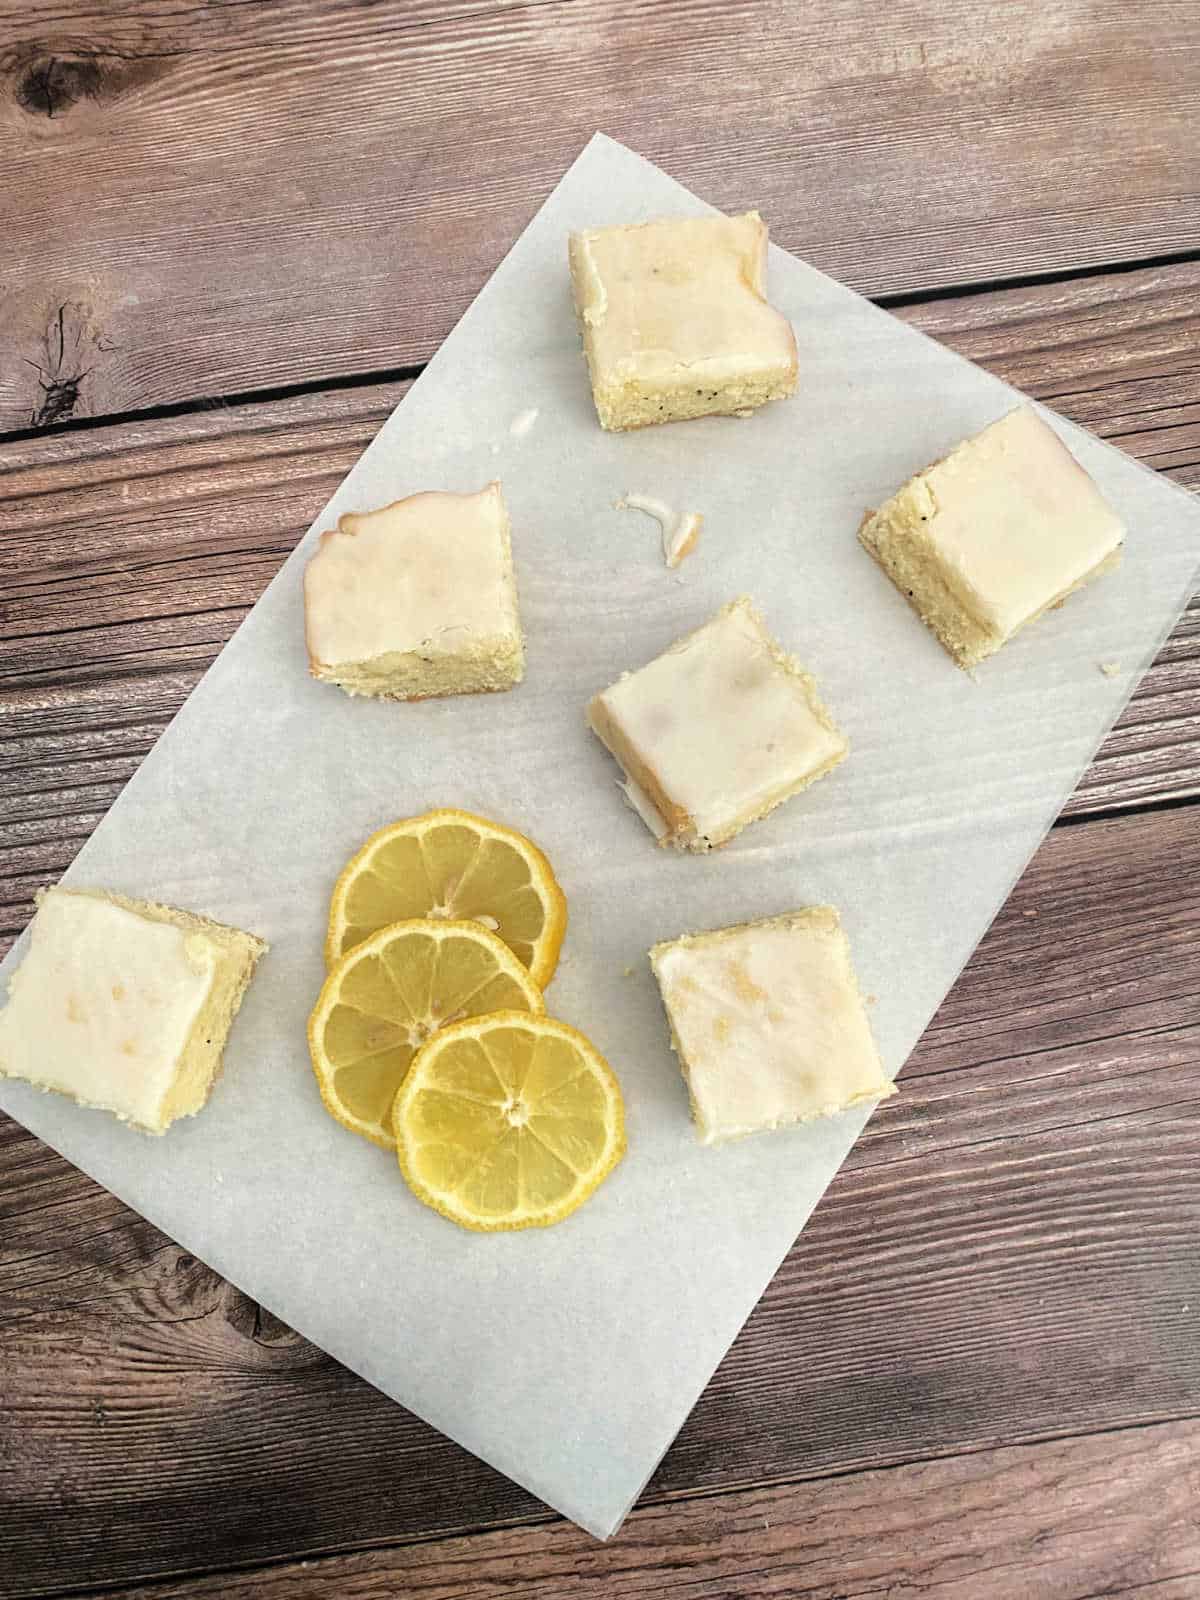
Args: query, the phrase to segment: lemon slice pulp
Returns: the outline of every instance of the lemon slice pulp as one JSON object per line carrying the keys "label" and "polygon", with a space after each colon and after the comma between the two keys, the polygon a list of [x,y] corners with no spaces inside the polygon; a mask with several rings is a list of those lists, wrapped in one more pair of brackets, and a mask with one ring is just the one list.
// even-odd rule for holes
{"label": "lemon slice pulp", "polygon": [[539,988],[513,953],[498,937],[476,923],[412,918],[383,928],[354,946],[330,970],[309,1021],[308,1036],[313,1067],[326,1108],[344,1126],[386,1148],[396,1147],[389,1114],[395,1095],[418,1050],[448,1023],[494,1011],[541,1013],[545,1009]]}
{"label": "lemon slice pulp", "polygon": [[401,1169],[411,1189],[422,1201],[462,1227],[480,1231],[511,1230],[557,1223],[579,1208],[615,1166],[625,1149],[623,1101],[617,1081],[604,1058],[580,1032],[553,1018],[512,1011],[497,1013],[446,1028],[421,1049],[396,1096],[393,1111],[393,1127]]}
{"label": "lemon slice pulp", "polygon": [[520,833],[463,810],[443,809],[393,823],[372,835],[342,871],[333,892],[326,943],[328,966],[380,927],[415,917],[477,921],[501,938],[543,988],[555,970],[567,922],[566,900],[543,853]]}

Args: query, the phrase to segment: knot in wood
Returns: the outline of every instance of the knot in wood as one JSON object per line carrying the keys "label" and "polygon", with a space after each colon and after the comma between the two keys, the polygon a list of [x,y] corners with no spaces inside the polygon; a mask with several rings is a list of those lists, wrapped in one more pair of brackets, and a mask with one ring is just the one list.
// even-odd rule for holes
{"label": "knot in wood", "polygon": [[98,97],[101,87],[101,70],[96,61],[89,58],[73,59],[47,54],[32,61],[23,71],[18,81],[16,95],[18,103],[32,115],[43,115],[51,119],[62,116],[81,99]]}

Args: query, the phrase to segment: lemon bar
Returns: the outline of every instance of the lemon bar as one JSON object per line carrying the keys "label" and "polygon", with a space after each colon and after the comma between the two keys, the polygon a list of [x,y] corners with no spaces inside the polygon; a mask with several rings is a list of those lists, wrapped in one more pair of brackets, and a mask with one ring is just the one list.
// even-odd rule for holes
{"label": "lemon bar", "polygon": [[741,215],[668,220],[578,232],[569,237],[570,271],[598,417],[604,429],[621,430],[714,414],[741,413],[794,393],[797,377],[797,351],[791,324],[765,299],[764,286],[768,233],[761,216],[755,210]]}
{"label": "lemon bar", "polygon": [[721,844],[838,765],[848,753],[848,743],[819,699],[813,678],[773,640],[749,599],[741,596],[642,669],[627,674],[592,699],[587,712],[590,726],[624,771],[626,797],[661,843],[698,852]]}
{"label": "lemon bar", "polygon": [[1015,409],[912,478],[885,505],[867,515],[858,533],[861,541],[959,665],[968,669],[999,649],[1021,629],[1095,577],[1118,566],[1124,534],[1122,523],[1052,428],[1030,406]]}
{"label": "lemon bar", "polygon": [[416,494],[373,512],[342,515],[335,530],[324,533],[304,578],[306,636],[312,676],[336,684],[349,694],[402,700],[508,689],[522,680],[524,669],[524,642],[519,618],[508,515],[498,481],[471,495],[432,491]]}
{"label": "lemon bar", "polygon": [[791,914],[661,943],[650,951],[701,1143],[709,1144],[836,1114],[850,1107],[895,1094],[874,1043],[838,913],[832,906],[814,906]]}
{"label": "lemon bar", "polygon": [[266,943],[256,937],[182,910],[107,893],[54,888],[40,894],[28,952],[11,978],[8,1003],[0,1012],[0,1074],[68,1095],[81,1104],[107,1111],[149,1133],[162,1134],[175,1120],[202,1110],[218,1071],[228,1032]]}

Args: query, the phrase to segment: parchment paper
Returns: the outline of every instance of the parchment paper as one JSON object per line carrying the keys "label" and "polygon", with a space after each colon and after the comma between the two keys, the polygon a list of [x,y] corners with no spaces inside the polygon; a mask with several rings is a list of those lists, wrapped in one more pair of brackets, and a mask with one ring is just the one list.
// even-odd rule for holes
{"label": "parchment paper", "polygon": [[[644,952],[656,940],[827,900],[841,907],[885,1062],[899,1069],[1188,598],[1200,552],[1200,510],[1181,492],[1075,427],[1051,419],[1130,527],[1125,563],[984,664],[976,683],[956,669],[855,542],[861,511],[1016,402],[1007,387],[776,248],[770,260],[770,296],[795,322],[802,366],[798,397],[759,413],[609,436],[596,424],[568,293],[567,230],[710,209],[638,156],[597,135],[369,448],[79,855],[66,880],[179,903],[255,931],[272,942],[230,1039],[225,1075],[205,1113],[159,1142],[22,1085],[0,1085],[0,1107],[343,1363],[595,1534],[611,1535],[646,1481],[864,1124],[860,1113],[714,1150],[699,1147]],[[615,1066],[628,1099],[628,1158],[579,1215],[557,1229],[486,1238],[463,1233],[411,1199],[390,1156],[345,1133],[323,1113],[306,1056],[304,1023],[319,986],[326,899],[342,861],[383,822],[441,804],[477,809],[530,832],[550,854],[569,897],[572,921],[549,1008],[589,1033]],[[614,765],[583,725],[586,698],[745,591],[814,674],[853,747],[844,767],[718,853],[700,859],[661,852],[620,797]],[[406,705],[353,702],[306,676],[300,574],[319,527],[423,488],[472,490],[501,477],[511,512],[528,656],[528,680],[517,692]],[[612,507],[623,491],[654,495],[706,517],[698,553],[670,575],[652,522]],[[533,406],[540,416],[523,434],[510,425]]]}

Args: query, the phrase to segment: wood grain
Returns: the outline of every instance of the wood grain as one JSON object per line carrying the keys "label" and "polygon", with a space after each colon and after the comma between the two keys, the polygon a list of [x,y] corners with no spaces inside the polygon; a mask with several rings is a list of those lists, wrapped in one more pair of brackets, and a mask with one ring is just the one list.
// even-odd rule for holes
{"label": "wood grain", "polygon": [[[897,315],[1188,488],[1200,486],[1200,265],[1190,264],[945,299],[897,310]],[[1197,794],[1200,775],[1200,596],[1196,597],[1063,811],[1068,816]]]}
{"label": "wood grain", "polygon": [[127,1600],[392,1600],[508,1600],[515,1594],[547,1600],[640,1600],[649,1595],[709,1600],[915,1600],[1193,1600],[1200,1585],[1200,1527],[1193,1512],[1200,1492],[1200,1426],[1194,1423],[1142,1428],[1098,1438],[1063,1440],[805,1484],[776,1487],[636,1511],[615,1541],[601,1546],[565,1523],[283,1565],[275,1569],[133,1588]]}
{"label": "wood grain", "polygon": [[[7,944],[27,919],[36,887],[59,876],[295,542],[408,386],[393,382],[0,445],[0,941]],[[1200,262],[936,302],[903,310],[904,318],[1072,415],[1189,488],[1200,485]],[[1200,602],[1184,618],[1066,809],[1073,815],[1200,793]]]}
{"label": "wood grain", "polygon": [[312,0],[263,5],[138,0],[115,8],[85,0],[0,0],[0,428],[15,428],[424,363],[596,127],[628,143],[726,210],[759,205],[782,243],[871,295],[891,294],[1194,251],[1200,231],[1200,40],[1179,0],[1143,0],[1136,8],[1089,0],[1014,0],[1000,12],[984,0],[901,0],[890,6],[838,0],[814,8],[771,0],[417,0],[373,6]]}
{"label": "wood grain", "polygon": [[[1200,1108],[1200,831],[1189,809],[1084,824],[1052,833],[903,1073],[901,1096],[881,1108],[651,1482],[647,1505],[739,1487],[813,1480],[1057,1436],[1162,1424],[1200,1415],[1197,1112]],[[20,1573],[13,1597],[386,1544],[545,1515],[531,1499],[338,1367],[9,1122],[0,1124],[0,1572]],[[1151,1554],[1161,1533],[1164,1576],[1195,1569],[1185,1540],[1146,1520],[1096,1532],[1097,1562]],[[1083,1583],[1071,1526],[1031,1549]],[[648,1521],[645,1538],[702,1538],[692,1511],[675,1522]],[[1086,1478],[1067,1490],[1082,1522],[1106,1523]],[[348,1595],[379,1593],[369,1566],[340,1568]],[[810,1490],[780,1501],[801,1521]],[[1142,1514],[1166,1516],[1176,1502],[1158,1497]],[[460,1582],[493,1580],[460,1563]]]}
{"label": "wood grain", "polygon": [[[126,1584],[136,1600],[293,1600],[664,1594],[968,1600],[1192,1600],[1200,1590],[1200,1392],[1197,1113],[1200,1103],[1200,837],[1194,808],[1088,822],[1097,813],[1200,795],[1200,604],[1193,605],[1067,808],[1083,825],[1053,834],[925,1036],[895,1101],[882,1109],[709,1387],[619,1541],[599,1548],[339,1367],[9,1121],[0,1117],[0,1593],[8,1600]],[[885,297],[1156,257],[1161,265],[904,305],[899,313],[1192,488],[1200,485],[1200,261],[1200,197],[1200,36],[1176,0],[1123,8],[1092,0],[782,6],[778,0],[411,0],[398,4],[0,1],[0,430],[418,366],[427,359],[595,125],[625,140],[726,209],[760,204],[781,242],[869,293]],[[27,916],[33,888],[61,871],[405,387],[394,381],[0,446],[0,950]]]}

